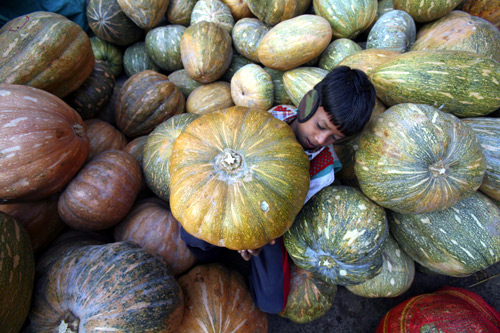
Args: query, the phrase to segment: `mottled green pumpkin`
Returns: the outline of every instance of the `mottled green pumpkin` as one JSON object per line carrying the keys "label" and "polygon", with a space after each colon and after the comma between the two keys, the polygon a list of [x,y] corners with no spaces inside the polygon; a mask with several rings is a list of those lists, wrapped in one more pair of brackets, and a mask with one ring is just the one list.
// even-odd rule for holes
{"label": "mottled green pumpkin", "polygon": [[96,61],[99,60],[104,61],[115,77],[121,74],[123,70],[123,52],[120,47],[112,43],[102,39],[96,36],[90,38],[92,48]]}
{"label": "mottled green pumpkin", "polygon": [[384,14],[375,22],[368,35],[366,46],[367,49],[383,49],[400,52],[407,52],[416,40],[416,26],[412,17],[404,11],[400,10],[393,10]]}
{"label": "mottled green pumpkin", "polygon": [[170,0],[166,15],[168,20],[170,24],[177,24],[182,25],[186,27],[190,25],[191,15],[192,11],[198,0]]}
{"label": "mottled green pumpkin", "polygon": [[18,17],[11,20],[0,28],[0,44],[3,50],[0,59],[0,83],[26,85],[41,89],[63,98],[78,88],[92,72],[94,65],[94,56],[89,38],[80,26],[61,15],[54,13],[39,11]]}
{"label": "mottled green pumpkin", "polygon": [[191,18],[190,25],[192,25],[203,21],[212,22],[217,24],[231,34],[233,27],[235,23],[234,19],[228,6],[223,2],[219,0],[198,0],[193,8],[191,14]]}
{"label": "mottled green pumpkin", "polygon": [[288,296],[286,307],[282,311],[277,314],[292,321],[301,324],[310,322],[322,316],[332,307],[337,290],[336,284],[327,283],[318,278],[308,271],[303,269],[292,263],[290,266],[290,290]]}
{"label": "mottled green pumpkin", "polygon": [[312,0],[245,0],[250,10],[259,20],[268,25],[274,26],[281,22],[295,17],[304,14],[307,10]]}
{"label": "mottled green pumpkin", "polygon": [[139,41],[127,47],[125,50],[123,58],[123,64],[125,72],[129,77],[133,76],[135,74],[148,70],[160,72],[160,66],[155,63],[148,53],[146,49],[146,43],[143,41]]}
{"label": "mottled green pumpkin", "polygon": [[287,104],[291,104],[292,103],[290,98],[284,87],[283,77],[285,72],[273,69],[268,67],[264,67],[264,69],[271,77],[273,83],[274,91],[274,98],[273,105]]}
{"label": "mottled green pumpkin", "polygon": [[434,106],[460,117],[471,117],[485,115],[494,111],[500,107],[500,97],[499,93],[500,81],[500,63],[487,56],[459,50],[427,50],[423,51],[409,51],[393,57],[376,68],[371,74],[370,78],[376,89],[377,95],[386,105],[390,106],[401,103],[420,103]]}
{"label": "mottled green pumpkin", "polygon": [[2,332],[11,333],[16,333],[20,331],[29,312],[33,288],[35,268],[35,263],[33,251],[28,233],[23,227],[15,218],[8,214],[0,212],[0,232],[1,236],[0,241],[0,297],[2,300],[0,303],[0,327],[2,327]]}
{"label": "mottled green pumpkin", "polygon": [[453,115],[441,111],[429,105],[404,103],[391,107],[375,119],[362,133],[356,155],[355,170],[361,189],[367,197],[384,207],[402,213],[422,213],[446,209],[474,193],[480,187],[486,167],[486,162],[480,143],[470,127]]}
{"label": "mottled green pumpkin", "polygon": [[196,88],[203,84],[191,78],[188,73],[185,69],[180,69],[173,72],[168,75],[169,80],[177,86],[182,93],[186,100],[190,93]]}
{"label": "mottled green pumpkin", "polygon": [[463,121],[472,128],[480,143],[486,159],[486,169],[484,177],[479,190],[495,200],[500,200],[500,118],[480,117],[475,117],[473,118],[462,118]]}
{"label": "mottled green pumpkin", "polygon": [[257,18],[244,18],[237,21],[234,26],[232,32],[232,37],[234,48],[239,54],[248,58],[256,62],[260,62],[258,55],[258,48],[263,37],[271,28]]}
{"label": "mottled green pumpkin", "polygon": [[169,72],[172,72],[183,68],[181,59],[180,46],[180,40],[186,28],[185,26],[172,24],[170,25],[164,26],[153,29],[147,33],[145,41],[146,51],[152,60],[161,68]]}
{"label": "mottled green pumpkin", "polygon": [[477,190],[474,194],[462,200],[445,210],[419,214],[404,214],[393,212],[388,213],[391,233],[405,252],[416,262],[434,272],[445,275],[458,277],[467,276],[486,268],[500,261],[500,208],[493,203],[488,197]]}
{"label": "mottled green pumpkin", "polygon": [[233,52],[233,53],[230,64],[228,68],[225,72],[222,77],[222,79],[228,82],[230,82],[232,77],[237,70],[244,66],[248,64],[253,64],[257,63],[243,56],[238,54],[238,52]]}
{"label": "mottled green pumpkin", "polygon": [[120,7],[127,16],[139,27],[147,31],[156,27],[161,22],[165,15],[169,4],[169,0],[150,0],[146,1],[140,0],[117,0]]}
{"label": "mottled green pumpkin", "polygon": [[294,105],[298,107],[303,96],[325,77],[329,71],[318,67],[305,67],[305,66],[286,71],[283,75],[283,84],[284,88],[291,100]]}
{"label": "mottled green pumpkin", "polygon": [[184,113],[175,115],[158,125],[148,136],[143,149],[143,170],[146,182],[149,188],[160,198],[168,202],[170,195],[170,173],[169,171],[170,157],[175,140],[191,121],[198,118],[200,115],[192,113]]}
{"label": "mottled green pumpkin", "polygon": [[393,0],[394,8],[397,9],[402,10],[410,14],[416,22],[427,22],[435,20],[440,18],[444,16],[451,11],[460,4],[464,0]]}
{"label": "mottled green pumpkin", "polygon": [[290,226],[302,206],[309,188],[309,160],[290,127],[267,112],[236,106],[230,108],[205,114],[191,122],[175,141],[170,159],[170,203],[173,215],[183,226],[187,232],[212,244],[236,250],[258,248],[283,234]]}
{"label": "mottled green pumpkin", "polygon": [[361,46],[357,43],[350,39],[346,38],[339,38],[332,41],[329,45],[321,55],[318,65],[321,68],[330,71],[335,67],[336,67],[341,60],[350,55],[362,50]]}
{"label": "mottled green pumpkin", "polygon": [[83,246],[67,253],[52,264],[47,273],[38,280],[33,297],[33,302],[29,316],[30,321],[27,329],[34,332],[53,331],[91,331],[154,332],[171,332],[177,329],[182,319],[184,304],[182,291],[167,263],[159,258],[148,253],[136,245],[126,242],[116,242],[107,244]]}
{"label": "mottled green pumpkin", "polygon": [[349,291],[359,296],[374,298],[383,297],[390,298],[400,296],[410,288],[413,282],[415,274],[415,264],[412,258],[407,255],[400,247],[390,234],[387,239],[382,253],[383,259],[383,265],[381,273],[371,279],[357,285],[345,286]]}
{"label": "mottled green pumpkin", "polygon": [[322,189],[307,202],[298,215],[289,231],[283,237],[286,249],[296,265],[312,273],[326,282],[341,285],[347,285],[358,284],[374,277],[381,272],[383,262],[382,251],[388,232],[388,228],[384,209],[370,200],[358,189],[346,186],[329,186]]}

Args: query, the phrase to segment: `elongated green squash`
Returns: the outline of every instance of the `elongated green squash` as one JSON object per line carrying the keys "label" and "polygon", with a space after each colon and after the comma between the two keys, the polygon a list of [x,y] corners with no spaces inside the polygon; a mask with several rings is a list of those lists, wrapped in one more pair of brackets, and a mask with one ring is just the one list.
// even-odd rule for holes
{"label": "elongated green squash", "polygon": [[394,237],[407,254],[420,264],[434,272],[451,276],[467,276],[496,263],[500,260],[500,209],[485,195],[477,190],[473,195],[459,202],[446,210],[422,214],[403,214],[392,212],[388,214],[390,230]]}
{"label": "elongated green squash", "polygon": [[500,107],[500,63],[484,55],[458,50],[427,50],[423,51],[410,51],[394,57],[377,67],[371,74],[371,80],[376,89],[377,95],[385,104],[390,106],[401,103],[420,103],[434,106],[460,117],[470,117],[486,115]]}
{"label": "elongated green squash", "polygon": [[456,117],[425,104],[402,103],[391,107],[377,117],[363,132],[360,138],[354,169],[363,193],[381,206],[402,213],[422,213],[446,209],[474,193],[480,187],[486,168],[486,162],[480,143],[470,127]]}

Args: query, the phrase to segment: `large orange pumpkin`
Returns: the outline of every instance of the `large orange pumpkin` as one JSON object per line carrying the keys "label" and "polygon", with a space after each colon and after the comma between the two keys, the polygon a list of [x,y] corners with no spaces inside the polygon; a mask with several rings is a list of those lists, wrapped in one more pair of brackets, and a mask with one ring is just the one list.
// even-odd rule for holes
{"label": "large orange pumpkin", "polygon": [[257,248],[282,235],[290,226],[303,204],[309,188],[309,161],[302,147],[297,141],[291,128],[285,123],[273,117],[268,113],[243,107],[231,107],[203,115],[191,122],[175,141],[170,159],[170,204],[173,215],[189,233],[212,244],[233,249],[248,249]]}

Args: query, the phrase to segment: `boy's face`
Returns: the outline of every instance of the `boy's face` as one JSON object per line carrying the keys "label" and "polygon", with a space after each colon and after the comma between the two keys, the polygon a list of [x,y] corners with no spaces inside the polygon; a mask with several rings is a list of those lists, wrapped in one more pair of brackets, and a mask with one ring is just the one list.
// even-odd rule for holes
{"label": "boy's face", "polygon": [[329,117],[327,113],[322,106],[319,106],[313,116],[308,120],[300,124],[296,118],[291,124],[291,127],[294,132],[297,139],[304,149],[309,150],[315,150],[327,145],[337,142],[345,137],[343,133],[339,131],[335,125],[330,122]]}

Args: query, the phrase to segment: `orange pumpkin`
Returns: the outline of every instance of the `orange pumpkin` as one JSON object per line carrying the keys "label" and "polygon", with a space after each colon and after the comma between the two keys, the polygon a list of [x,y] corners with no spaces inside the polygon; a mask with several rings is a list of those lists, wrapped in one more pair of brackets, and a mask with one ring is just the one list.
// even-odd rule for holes
{"label": "orange pumpkin", "polygon": [[248,249],[257,248],[282,235],[290,226],[303,204],[309,188],[309,161],[302,147],[297,141],[291,127],[266,112],[236,106],[205,114],[192,121],[174,142],[170,159],[170,204],[173,215],[183,226],[187,232],[214,245],[224,246],[230,249]]}

